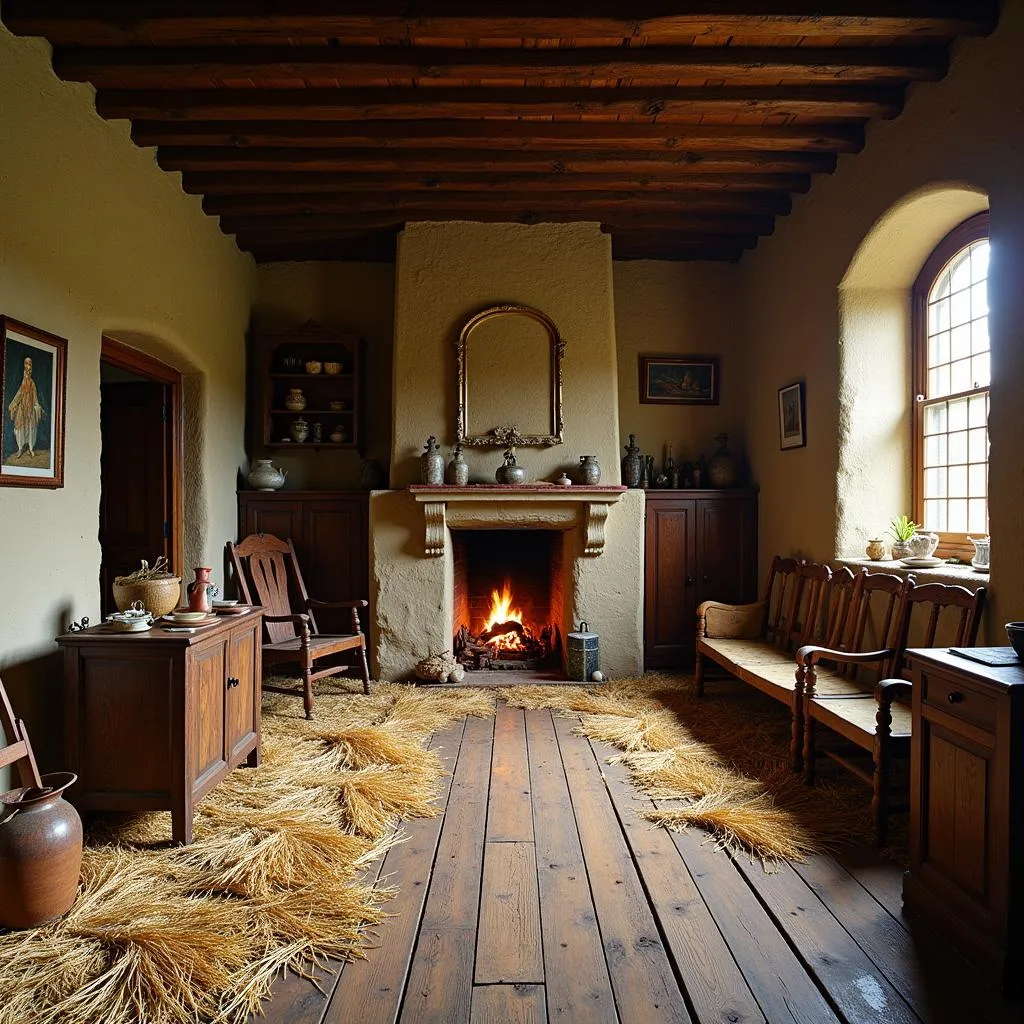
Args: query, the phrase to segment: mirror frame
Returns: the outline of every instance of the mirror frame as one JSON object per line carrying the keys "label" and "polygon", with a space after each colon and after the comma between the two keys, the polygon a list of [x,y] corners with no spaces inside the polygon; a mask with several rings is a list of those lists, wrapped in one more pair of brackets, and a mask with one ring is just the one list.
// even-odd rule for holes
{"label": "mirror frame", "polygon": [[[457,344],[457,413],[456,434],[458,443],[464,446],[553,446],[563,443],[562,392],[563,385],[562,366],[565,345],[553,321],[542,312],[532,307],[512,304],[504,304],[483,309],[468,320],[460,332]],[[541,435],[521,435],[517,424],[493,427],[488,433],[472,435],[468,432],[469,384],[467,369],[467,351],[472,331],[483,323],[502,316],[525,316],[537,322],[547,331],[550,341],[551,362],[550,433]]]}

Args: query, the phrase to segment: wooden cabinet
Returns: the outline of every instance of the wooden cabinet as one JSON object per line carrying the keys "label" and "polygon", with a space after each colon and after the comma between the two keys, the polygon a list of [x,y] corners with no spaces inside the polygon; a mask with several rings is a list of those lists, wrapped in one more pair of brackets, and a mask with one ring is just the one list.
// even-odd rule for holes
{"label": "wooden cabinet", "polygon": [[988,667],[940,649],[908,651],[907,659],[913,673],[910,836],[910,868],[904,879],[904,905],[908,913],[924,918],[1011,994],[1019,994],[1024,986],[1024,700],[1024,667]]}
{"label": "wooden cabinet", "polygon": [[644,644],[646,668],[693,665],[694,660],[697,605],[708,598],[737,604],[756,600],[757,574],[756,541],[756,493],[749,491],[671,491],[646,491]]}
{"label": "wooden cabinet", "polygon": [[[362,430],[361,343],[356,335],[335,331],[310,321],[290,331],[273,334],[258,334],[251,337],[249,397],[250,450],[302,452],[330,449],[340,450],[360,448]],[[308,433],[304,440],[297,440],[292,431],[293,424],[300,418],[305,421]],[[301,409],[288,407],[289,398],[300,393],[306,405]]]}
{"label": "wooden cabinet", "polygon": [[[365,599],[369,597],[368,536],[369,492],[285,491],[272,492],[242,491],[238,493],[238,539],[253,533],[265,532],[293,541],[305,583],[311,596],[319,600],[330,601]],[[324,612],[316,614],[322,632],[350,632],[351,628],[347,612]]]}
{"label": "wooden cabinet", "polygon": [[169,632],[158,626],[145,633],[116,634],[102,625],[56,638],[64,651],[66,698],[66,757],[68,768],[80,777],[70,796],[80,810],[169,810],[172,814],[172,834],[175,842],[191,843],[193,807],[236,765],[258,765],[260,740],[261,614],[258,610],[236,616],[225,616],[214,625],[186,633]]}

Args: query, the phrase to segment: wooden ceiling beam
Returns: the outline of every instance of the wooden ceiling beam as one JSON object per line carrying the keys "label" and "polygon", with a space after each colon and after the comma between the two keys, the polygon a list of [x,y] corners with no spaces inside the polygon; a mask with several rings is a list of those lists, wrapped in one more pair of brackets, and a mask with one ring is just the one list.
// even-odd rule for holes
{"label": "wooden ceiling beam", "polygon": [[726,79],[732,83],[897,82],[938,80],[949,65],[946,46],[908,48],[882,47],[843,48],[775,47],[677,47],[498,49],[343,47],[252,47],[155,49],[147,46],[126,49],[60,48],[53,55],[53,68],[63,79],[89,82],[98,88],[131,89],[184,89],[217,87],[220,82],[245,80],[257,87],[281,85],[282,80],[333,81],[339,86],[413,85],[417,80],[456,80],[476,83],[522,81],[528,85],[581,85],[596,80],[611,84],[620,79],[640,79],[669,84]]}
{"label": "wooden ceiling beam", "polygon": [[741,173],[831,173],[837,163],[833,154],[811,153],[653,151],[649,152],[550,151],[400,150],[246,150],[180,147],[162,147],[157,151],[158,163],[166,170],[217,173],[269,173],[286,172],[307,177],[311,183],[337,173],[433,173],[468,172],[668,174]]}
{"label": "wooden ceiling beam", "polygon": [[678,117],[754,114],[765,117],[796,116],[830,120],[848,118],[894,117],[902,110],[903,90],[897,87],[823,85],[811,86],[743,88],[732,87],[513,89],[476,90],[451,88],[335,89],[100,90],[96,96],[96,108],[103,117],[160,120],[350,120],[514,117],[531,116],[560,117],[599,116],[609,119],[640,118],[662,122]]}
{"label": "wooden ceiling beam", "polygon": [[578,149],[627,150],[756,150],[851,153],[861,151],[865,137],[862,125],[855,123],[812,125],[672,125],[608,122],[512,120],[497,121],[421,120],[370,122],[215,121],[178,123],[165,121],[135,120],[132,129],[133,141],[142,146],[232,147],[238,149],[270,147],[313,148],[463,148],[507,150]]}
{"label": "wooden ceiling beam", "polygon": [[950,38],[958,35],[985,34],[993,29],[999,11],[995,0],[864,0],[682,0],[670,5],[660,2],[626,3],[621,0],[576,0],[553,11],[552,4],[538,0],[482,4],[465,0],[410,4],[393,0],[368,0],[360,5],[346,4],[343,12],[331,0],[303,0],[289,3],[254,4],[245,0],[138,0],[131,4],[113,0],[85,4],[77,0],[4,0],[4,22],[16,33],[47,36],[55,45],[181,45],[321,39],[339,40],[378,37],[403,42],[425,39],[571,39],[606,38],[678,40],[684,43],[701,36],[817,36]]}
{"label": "wooden ceiling beam", "polygon": [[375,193],[352,192],[282,195],[222,196],[207,194],[202,206],[208,214],[228,217],[247,216],[293,216],[305,221],[322,215],[374,209],[400,210],[406,208],[425,210],[440,208],[475,210],[480,207],[495,209],[517,209],[526,205],[535,210],[585,210],[629,203],[634,210],[667,210],[674,214],[683,211],[708,211],[766,215],[787,214],[792,207],[788,193],[730,192],[669,192],[632,188],[594,191],[550,188],[536,193],[516,192],[509,187],[502,190],[500,200],[496,201],[486,187],[473,192],[450,193],[444,188],[425,194],[381,187]]}
{"label": "wooden ceiling beam", "polygon": [[659,175],[536,173],[517,174],[485,173],[418,173],[412,172],[333,174],[328,181],[318,181],[319,188],[309,188],[307,176],[282,174],[258,176],[260,181],[252,181],[246,171],[232,175],[206,176],[195,182],[194,175],[186,175],[183,181],[184,191],[209,197],[232,196],[258,203],[271,203],[282,197],[300,197],[304,202],[325,194],[338,195],[365,192],[421,192],[444,193],[498,188],[516,191],[622,191],[711,192],[729,194],[753,192],[807,192],[810,186],[810,176],[797,174],[696,174],[669,176]]}

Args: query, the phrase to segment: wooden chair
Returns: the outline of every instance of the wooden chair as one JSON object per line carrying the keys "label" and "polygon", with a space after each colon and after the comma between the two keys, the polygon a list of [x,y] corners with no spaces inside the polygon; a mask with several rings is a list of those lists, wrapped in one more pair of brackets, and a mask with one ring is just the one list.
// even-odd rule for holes
{"label": "wooden chair", "polygon": [[[236,544],[229,541],[226,546],[243,602],[264,607],[263,665],[298,664],[302,675],[304,708],[307,720],[313,718],[313,682],[322,678],[345,673],[353,666],[337,662],[337,656],[348,652],[362,678],[364,693],[369,693],[369,674],[367,665],[365,637],[361,629],[358,610],[369,606],[366,600],[327,602],[311,599],[307,592],[291,540],[282,540],[270,534],[253,534]],[[337,635],[320,634],[314,614],[315,610],[351,609],[352,633]],[[293,689],[264,685],[266,690],[295,694]],[[293,597],[300,610],[293,611]]]}
{"label": "wooden chair", "polygon": [[0,767],[15,764],[22,787],[42,788],[42,783],[29,738],[23,722],[15,716],[6,691],[0,680],[0,726],[6,735],[7,746],[0,745]]}
{"label": "wooden chair", "polygon": [[[804,775],[806,782],[813,782],[816,752],[816,722],[871,756],[870,771],[838,749],[823,751],[871,785],[877,844],[885,845],[889,812],[905,808],[891,804],[891,776],[894,759],[910,757],[911,729],[910,684],[903,658],[908,647],[974,646],[986,597],[983,586],[973,593],[961,586],[934,583],[917,585],[912,576],[905,581],[897,611],[892,586],[880,579],[874,591],[888,596],[875,627],[886,646],[876,651],[860,654],[806,647],[797,656],[808,662],[824,659],[848,670],[849,691],[822,694],[809,687],[804,696]],[[853,625],[863,634],[868,608],[866,601],[859,609]],[[866,667],[878,673],[872,686],[851,671]]]}

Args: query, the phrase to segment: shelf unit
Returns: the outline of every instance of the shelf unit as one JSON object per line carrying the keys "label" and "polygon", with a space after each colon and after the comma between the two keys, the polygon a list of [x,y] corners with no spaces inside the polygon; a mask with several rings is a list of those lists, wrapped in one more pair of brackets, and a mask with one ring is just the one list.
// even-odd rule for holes
{"label": "shelf unit", "polygon": [[[361,341],[355,334],[340,332],[309,321],[295,329],[278,333],[253,335],[251,340],[250,419],[252,447],[272,451],[297,453],[324,450],[362,450],[361,400],[362,396]],[[302,410],[289,410],[284,402],[292,389],[300,389],[307,403]],[[292,438],[292,426],[300,417],[308,424],[308,434],[304,442]],[[312,362],[320,363],[320,372],[307,372],[306,365]],[[343,433],[343,440],[331,441],[331,435],[339,428]],[[321,428],[321,440],[314,440],[314,426],[318,422]],[[327,373],[327,364],[337,364],[339,372]],[[342,403],[342,408],[330,408],[332,403]]]}

